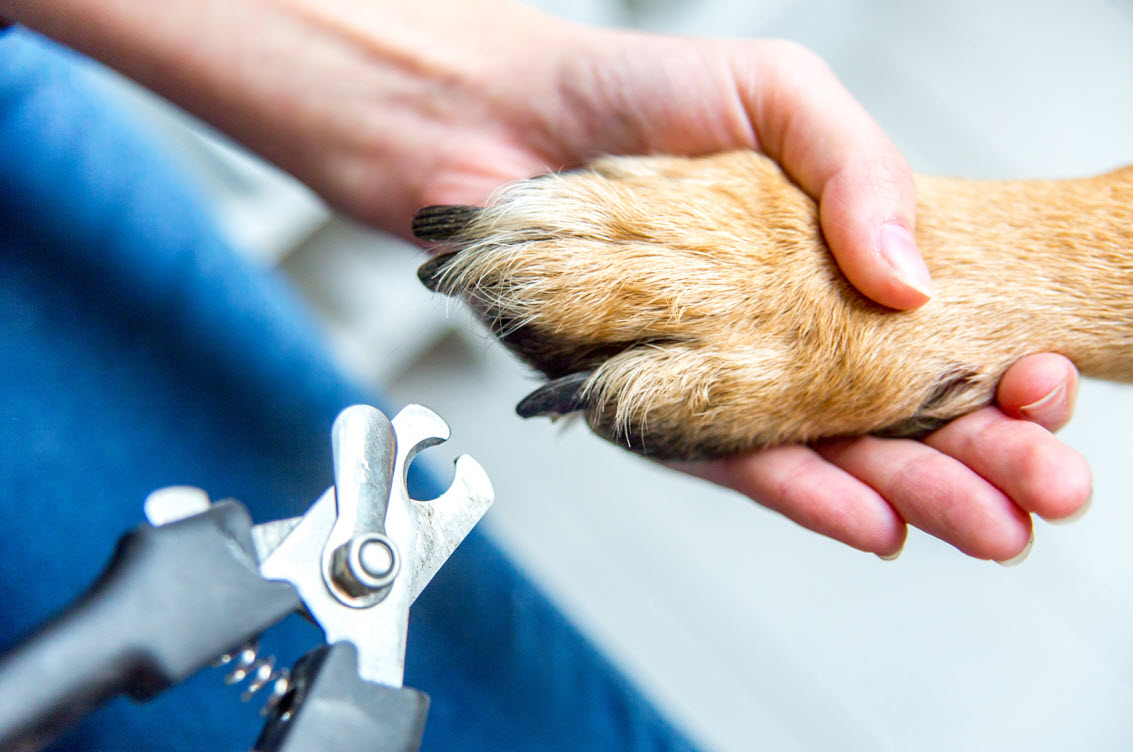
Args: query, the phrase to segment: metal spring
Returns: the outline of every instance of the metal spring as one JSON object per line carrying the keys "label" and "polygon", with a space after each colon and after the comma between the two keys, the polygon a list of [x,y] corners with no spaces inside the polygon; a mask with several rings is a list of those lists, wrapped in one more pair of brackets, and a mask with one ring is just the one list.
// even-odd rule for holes
{"label": "metal spring", "polygon": [[266,703],[260,712],[260,716],[266,716],[274,710],[290,688],[288,668],[276,668],[274,655],[260,656],[257,642],[249,642],[240,648],[219,658],[216,665],[221,667],[232,666],[224,679],[226,685],[235,685],[246,681],[244,690],[241,694],[241,700],[246,703],[266,687],[270,688]]}

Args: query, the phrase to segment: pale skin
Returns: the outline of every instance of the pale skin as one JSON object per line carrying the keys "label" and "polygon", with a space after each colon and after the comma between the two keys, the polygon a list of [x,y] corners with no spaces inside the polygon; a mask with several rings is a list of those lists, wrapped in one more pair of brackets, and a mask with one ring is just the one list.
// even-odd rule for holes
{"label": "pale skin", "polygon": [[[738,148],[759,149],[779,162],[796,183],[819,201],[822,230],[843,272],[865,295],[896,310],[918,307],[935,293],[912,239],[916,201],[911,169],[883,133],[818,58],[794,44],[776,41],[711,41],[663,37],[573,25],[506,2],[350,3],[338,0],[193,0],[154,8],[129,0],[0,0],[0,13],[107,63],[219,128],[304,181],[339,210],[406,238],[414,210],[432,204],[480,204],[501,184],[551,170],[571,168],[603,153],[703,154]],[[1007,562],[1030,549],[1033,516],[1066,519],[1083,509],[1090,494],[1090,471],[1083,458],[1051,434],[1070,419],[1079,375],[1067,359],[1048,353],[1020,360],[998,386],[998,405],[957,419],[921,442],[867,437],[807,446],[788,446],[678,468],[740,492],[816,532],[885,557],[901,551],[910,523],[976,557]]]}

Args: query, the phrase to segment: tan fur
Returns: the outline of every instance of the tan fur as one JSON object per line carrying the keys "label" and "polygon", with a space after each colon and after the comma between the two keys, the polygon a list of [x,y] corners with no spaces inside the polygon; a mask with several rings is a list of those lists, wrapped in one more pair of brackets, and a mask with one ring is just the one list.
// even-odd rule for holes
{"label": "tan fur", "polygon": [[518,353],[552,378],[574,371],[592,372],[585,391],[587,423],[611,440],[655,456],[690,458],[726,455],[761,446],[863,433],[914,435],[991,402],[998,379],[1010,364],[1027,354],[1050,351],[1066,354],[1089,376],[1133,382],[1133,166],[1098,178],[1068,181],[981,182],[919,177],[917,239],[938,287],[937,297],[917,311],[898,313],[873,304],[852,288],[838,270],[818,230],[816,207],[769,159],[746,151],[700,158],[645,157],[604,159],[585,171],[524,181],[503,192],[453,238],[462,251],[445,266],[439,282],[442,291],[465,294]]}

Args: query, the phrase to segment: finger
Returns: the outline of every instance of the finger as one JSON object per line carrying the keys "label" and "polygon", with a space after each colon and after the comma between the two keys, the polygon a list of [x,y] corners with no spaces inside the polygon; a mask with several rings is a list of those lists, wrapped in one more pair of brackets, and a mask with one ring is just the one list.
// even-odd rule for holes
{"label": "finger", "polygon": [[811,530],[862,550],[886,556],[901,552],[907,533],[906,524],[877,493],[824,460],[808,447],[786,446],[721,460],[674,465],[681,470],[739,492]]}
{"label": "finger", "polygon": [[915,242],[916,187],[910,167],[884,133],[816,55],[792,43],[771,43],[764,46],[760,73],[751,78],[750,113],[762,150],[781,164],[799,185],[819,201],[821,225],[829,247],[849,280],[866,296],[889,307],[904,309],[920,306],[935,294],[930,275]]}
{"label": "finger", "polygon": [[1030,516],[1019,508],[1002,492],[957,460],[917,441],[863,437],[823,443],[816,449],[824,458],[878,491],[908,523],[951,544],[967,554],[978,558],[1009,561],[1024,551],[1029,544],[1032,530]]}
{"label": "finger", "polygon": [[1073,363],[1063,356],[1049,353],[1026,357],[1013,364],[1003,376],[997,388],[997,401],[1000,407],[1008,416],[1032,421],[1051,431],[1057,431],[1067,423],[1072,415],[1079,386],[1078,372]]}
{"label": "finger", "polygon": [[820,196],[820,220],[824,235],[835,259],[852,284],[868,297],[884,305],[899,309],[915,308],[927,302],[936,292],[928,269],[919,251],[913,233],[915,218],[897,218],[905,197],[916,193],[907,165],[902,169],[887,155],[880,155],[872,161],[852,159],[827,181]]}
{"label": "finger", "polygon": [[1021,508],[1049,519],[1064,519],[1077,513],[1087,502],[1092,486],[1090,469],[1085,459],[1077,452],[1061,442],[1042,426],[1025,420],[1012,419],[996,408],[990,407],[957,419],[926,438],[926,444],[966,465],[1004,493]]}

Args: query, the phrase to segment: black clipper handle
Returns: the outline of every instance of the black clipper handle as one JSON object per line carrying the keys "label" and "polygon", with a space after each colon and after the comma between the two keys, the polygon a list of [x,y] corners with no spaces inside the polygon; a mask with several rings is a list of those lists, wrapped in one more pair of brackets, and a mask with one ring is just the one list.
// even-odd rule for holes
{"label": "black clipper handle", "polygon": [[317,647],[297,662],[290,675],[290,688],[276,705],[254,747],[255,752],[363,752],[418,752],[421,743],[430,702],[426,694],[410,688],[395,688],[366,681],[358,676],[357,652],[353,644],[345,642]]}
{"label": "black clipper handle", "polygon": [[91,711],[121,693],[144,701],[193,674],[228,650],[248,640],[302,605],[290,583],[264,581],[256,568],[251,551],[251,521],[245,508],[234,502],[222,502],[200,514],[158,527],[144,524],[122,538],[105,572],[79,600],[0,660],[0,751],[21,752],[39,749]]}

